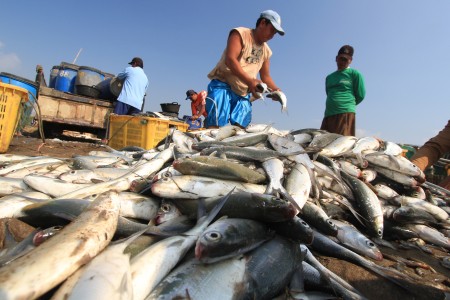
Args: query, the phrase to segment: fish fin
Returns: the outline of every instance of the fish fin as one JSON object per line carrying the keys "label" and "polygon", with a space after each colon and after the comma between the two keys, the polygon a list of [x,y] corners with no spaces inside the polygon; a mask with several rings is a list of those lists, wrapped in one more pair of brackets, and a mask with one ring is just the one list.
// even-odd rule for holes
{"label": "fish fin", "polygon": [[399,162],[394,155],[389,154],[385,154],[388,156],[389,160],[393,162],[396,165],[397,169],[402,169],[400,168],[400,164]]}
{"label": "fish fin", "polygon": [[92,178],[90,181],[90,182],[95,184],[98,183],[106,182],[106,180],[104,180],[96,178]]}
{"label": "fish fin", "polygon": [[217,203],[213,209],[205,216],[205,220],[208,224],[215,218],[227,201],[236,188],[237,187],[233,187],[233,189],[228,192],[228,194],[222,197],[222,198],[217,201]]}
{"label": "fish fin", "polygon": [[144,230],[145,234],[149,234],[164,237],[169,237],[177,235],[181,234],[180,233],[174,232],[166,231],[163,229],[158,228],[158,226],[150,226]]}
{"label": "fish fin", "polygon": [[130,244],[140,236],[148,232],[146,231],[152,226],[149,226],[146,228],[136,232],[129,236],[122,239],[117,240],[110,243],[113,244],[124,243],[124,248]]}
{"label": "fish fin", "polygon": [[412,283],[412,282],[409,277],[405,274],[398,271],[394,269],[381,266],[376,264],[371,261],[367,260],[364,260],[363,263],[364,266],[372,271],[377,274],[395,284],[409,293],[409,289],[405,285],[406,282]]}
{"label": "fish fin", "polygon": [[54,212],[54,216],[61,218],[65,220],[72,221],[79,216],[76,215],[74,214],[60,212],[56,212],[55,214]]}
{"label": "fish fin", "polygon": [[206,208],[205,199],[201,198],[199,200],[198,198],[197,215],[197,219],[199,219],[205,216],[206,214]]}
{"label": "fish fin", "polygon": [[310,168],[306,166],[305,166],[310,177],[311,181],[311,190],[313,199],[315,199],[317,203],[318,201],[318,199],[323,198],[323,194],[322,187],[318,182],[316,178],[315,172]]}
{"label": "fish fin", "polygon": [[219,219],[218,217],[218,220],[224,220],[229,218],[229,217],[225,215],[223,217],[222,215]]}
{"label": "fish fin", "polygon": [[364,163],[363,159],[362,154],[361,152],[356,152],[358,153],[354,153],[359,164],[361,168],[364,168]]}
{"label": "fish fin", "polygon": [[350,210],[350,211],[361,224],[365,227],[366,227],[365,223],[364,222],[364,217],[359,213],[351,206],[346,203],[338,198],[339,197],[333,197],[333,201],[334,200],[342,205],[343,205]]}
{"label": "fish fin", "polygon": [[282,187],[283,188],[278,189],[280,194],[292,204],[299,212],[303,210],[302,209],[292,196]]}

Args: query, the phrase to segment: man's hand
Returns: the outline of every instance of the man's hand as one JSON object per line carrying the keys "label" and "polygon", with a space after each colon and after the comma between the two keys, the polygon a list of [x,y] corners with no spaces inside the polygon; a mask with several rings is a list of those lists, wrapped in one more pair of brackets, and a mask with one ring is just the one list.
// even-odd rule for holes
{"label": "man's hand", "polygon": [[190,118],[193,120],[197,120],[199,117],[196,115],[195,115]]}

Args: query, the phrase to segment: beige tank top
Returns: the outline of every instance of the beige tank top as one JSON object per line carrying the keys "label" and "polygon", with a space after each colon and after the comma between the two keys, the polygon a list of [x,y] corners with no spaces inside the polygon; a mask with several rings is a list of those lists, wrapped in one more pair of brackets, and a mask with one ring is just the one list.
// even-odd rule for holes
{"label": "beige tank top", "polygon": [[[253,37],[252,30],[248,28],[239,27],[232,29],[237,31],[240,35],[243,43],[243,48],[238,59],[243,70],[252,78],[256,78],[264,62],[271,57],[272,52],[266,42],[261,45],[257,45]],[[210,80],[216,79],[229,84],[233,92],[244,97],[248,94],[248,86],[235,75],[231,71],[225,63],[225,55],[226,49],[225,49],[219,61],[213,70],[207,75]]]}

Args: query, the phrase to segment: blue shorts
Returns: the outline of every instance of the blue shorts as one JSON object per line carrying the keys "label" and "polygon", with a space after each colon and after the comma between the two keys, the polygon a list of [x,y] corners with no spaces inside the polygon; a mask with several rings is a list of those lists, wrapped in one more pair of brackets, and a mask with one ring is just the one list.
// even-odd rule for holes
{"label": "blue shorts", "polygon": [[250,101],[250,94],[244,97],[240,96],[233,92],[228,84],[217,80],[212,80],[208,86],[208,95],[206,99],[206,108],[207,116],[205,120],[205,127],[216,126],[222,127],[230,123],[233,125],[238,125],[245,128],[250,124],[252,116],[252,105]]}
{"label": "blue shorts", "polygon": [[130,115],[142,113],[140,112],[142,111],[132,106],[119,101],[116,101],[116,104],[114,108],[114,114],[121,115]]}

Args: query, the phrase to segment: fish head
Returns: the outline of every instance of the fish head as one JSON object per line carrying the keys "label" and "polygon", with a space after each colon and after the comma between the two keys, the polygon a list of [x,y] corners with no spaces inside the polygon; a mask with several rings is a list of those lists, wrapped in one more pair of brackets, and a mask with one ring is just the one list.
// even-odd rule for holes
{"label": "fish head", "polygon": [[167,221],[175,218],[182,215],[178,208],[175,205],[175,204],[169,201],[165,200],[164,199],[161,203],[160,207],[155,218],[155,224],[158,225]]}
{"label": "fish head", "polygon": [[211,251],[216,252],[218,247],[220,247],[221,242],[223,239],[222,233],[217,230],[208,230],[203,233],[197,241],[195,249],[195,257],[199,260],[205,262],[212,259],[209,257]]}

